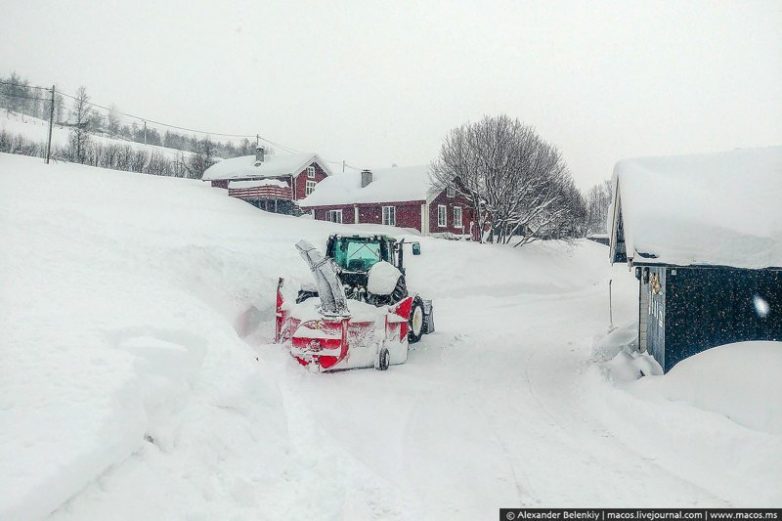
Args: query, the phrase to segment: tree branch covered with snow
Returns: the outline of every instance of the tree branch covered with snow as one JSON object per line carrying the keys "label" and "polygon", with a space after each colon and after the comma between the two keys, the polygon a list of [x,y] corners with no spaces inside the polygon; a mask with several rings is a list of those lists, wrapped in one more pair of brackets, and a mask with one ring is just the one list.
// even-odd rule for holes
{"label": "tree branch covered with snow", "polygon": [[432,164],[432,179],[437,188],[453,188],[469,199],[476,211],[477,227],[489,232],[487,239],[493,242],[510,243],[519,246],[541,238],[566,238],[581,234],[577,222],[583,219],[584,202],[573,182],[565,161],[556,147],[542,140],[533,128],[505,115],[487,118],[475,123],[468,123],[451,131],[445,138],[439,156]]}

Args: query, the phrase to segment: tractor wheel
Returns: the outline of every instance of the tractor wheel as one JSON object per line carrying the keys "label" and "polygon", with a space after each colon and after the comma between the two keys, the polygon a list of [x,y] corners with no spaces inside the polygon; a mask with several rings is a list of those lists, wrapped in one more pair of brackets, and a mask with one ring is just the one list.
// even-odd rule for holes
{"label": "tractor wheel", "polygon": [[375,368],[381,371],[385,371],[389,368],[390,364],[390,353],[386,347],[382,347],[378,353]]}
{"label": "tractor wheel", "polygon": [[422,302],[417,297],[413,302],[413,303],[410,315],[408,339],[409,343],[415,343],[419,341],[423,335],[424,325],[424,310]]}

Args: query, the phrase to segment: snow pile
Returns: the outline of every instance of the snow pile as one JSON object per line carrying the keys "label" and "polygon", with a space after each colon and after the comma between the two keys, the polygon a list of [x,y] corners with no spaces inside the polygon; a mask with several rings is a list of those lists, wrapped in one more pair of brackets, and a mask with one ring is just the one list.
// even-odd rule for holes
{"label": "snow pile", "polygon": [[716,154],[653,158],[632,159],[618,162],[614,170],[614,208],[618,197],[623,221],[627,257],[649,263],[688,265],[692,264],[733,266],[747,268],[782,267],[782,147],[738,150]]}
{"label": "snow pile", "polygon": [[394,290],[401,273],[396,267],[389,263],[384,261],[380,261],[373,265],[368,272],[368,277],[367,290],[371,293],[377,295],[390,295]]}
{"label": "snow pile", "polygon": [[410,201],[424,201],[433,194],[428,165],[406,167],[398,167],[372,170],[372,181],[365,187],[361,188],[361,172],[346,172],[332,176],[319,183],[313,193],[300,202],[300,206],[305,207],[367,203]]}
{"label": "snow pile", "polygon": [[720,414],[750,428],[782,436],[782,342],[752,341],[725,345],[707,350],[680,362],[665,377],[640,379],[632,391],[639,395],[664,397],[669,400],[687,402],[699,408]]}
{"label": "snow pile", "polygon": [[631,356],[625,350],[603,366],[602,377],[608,376],[616,387],[604,390],[593,396],[594,404],[602,406],[603,421],[616,441],[636,447],[643,452],[648,463],[663,469],[689,483],[696,483],[715,496],[712,505],[754,506],[777,504],[782,500],[782,492],[778,486],[768,487],[770,483],[778,484],[782,478],[782,470],[775,464],[782,456],[782,382],[778,376],[782,370],[782,342],[755,341],[731,344],[709,349],[679,363],[667,374],[640,378],[635,364],[642,355]]}
{"label": "snow pile", "polygon": [[[205,183],[92,168],[68,163],[45,165],[40,159],[0,154],[0,321],[0,375],[0,520],[40,520],[111,469],[124,463],[149,486],[135,484],[135,488],[160,518],[187,516],[190,509],[209,518],[223,518],[225,506],[203,506],[203,495],[224,494],[208,484],[208,470],[220,460],[226,473],[249,476],[265,490],[272,490],[285,465],[285,419],[273,384],[270,388],[255,354],[236,332],[251,333],[262,321],[266,332],[273,313],[274,282],[283,266],[293,280],[309,278],[307,267],[299,260],[290,237],[305,236],[321,241],[329,229],[319,223],[267,214],[213,190]],[[193,474],[174,489],[192,508],[175,501],[166,507],[171,492],[146,475],[159,473],[176,482],[167,466],[181,460],[180,469],[193,468]],[[248,474],[226,447],[244,443],[243,457],[267,465]],[[128,518],[147,518],[142,505],[128,506]],[[224,493],[243,495],[249,480]],[[284,500],[275,516],[283,518]],[[218,433],[208,426],[224,424]]]}
{"label": "snow pile", "polygon": [[638,328],[637,322],[631,322],[623,326],[612,330],[607,334],[595,341],[593,351],[593,360],[599,363],[609,380],[615,383],[624,383],[634,381],[643,376],[654,375],[659,375],[663,373],[662,368],[648,353],[639,353],[637,340]]}
{"label": "snow pile", "polygon": [[289,184],[284,181],[277,179],[262,179],[260,180],[236,181],[231,181],[227,184],[229,189],[238,189],[255,188],[268,186],[282,188],[289,188]]}
{"label": "snow pile", "polygon": [[263,162],[256,166],[256,155],[251,155],[220,160],[205,171],[202,179],[206,181],[232,179],[275,177],[287,175],[297,175],[313,162],[317,162],[324,170],[327,175],[331,174],[326,164],[316,153],[301,153],[297,154],[277,154],[266,157]]}
{"label": "snow pile", "polygon": [[[497,505],[736,506],[780,504],[782,436],[750,429],[693,405],[627,392],[643,382],[610,384],[595,364],[591,339],[608,324],[606,248],[591,241],[533,243],[520,249],[417,237],[423,254],[405,257],[408,288],[434,300],[437,331],[412,348],[409,361],[382,374],[371,369],[320,375],[308,374],[281,347],[271,345],[277,277],[284,276],[291,292],[313,277],[293,245],[302,238],[322,248],[329,233],[385,233],[404,238],[399,228],[364,225],[349,226],[266,213],[197,181],[142,175],[0,154],[0,403],[0,520],[67,521],[162,519],[480,519],[496,514]],[[637,316],[637,282],[624,267],[613,268],[614,320],[622,324]]]}

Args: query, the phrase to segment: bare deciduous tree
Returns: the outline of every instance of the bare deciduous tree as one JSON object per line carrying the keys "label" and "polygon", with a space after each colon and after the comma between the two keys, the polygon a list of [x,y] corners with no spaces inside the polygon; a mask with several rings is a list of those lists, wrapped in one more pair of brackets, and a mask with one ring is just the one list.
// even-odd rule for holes
{"label": "bare deciduous tree", "polygon": [[89,96],[87,95],[86,88],[82,86],[77,90],[72,111],[73,121],[73,127],[71,133],[71,143],[74,156],[72,160],[83,164],[87,160],[88,150],[90,125],[92,121],[92,108],[89,102]]}
{"label": "bare deciduous tree", "polygon": [[612,200],[612,187],[610,179],[602,182],[592,187],[588,193],[586,199],[586,223],[587,233],[605,233],[607,225],[607,213]]}
{"label": "bare deciduous tree", "polygon": [[215,163],[215,145],[208,136],[199,142],[196,152],[191,157],[188,165],[189,175],[190,178],[200,179],[203,175],[204,171]]}
{"label": "bare deciduous tree", "polygon": [[486,117],[479,122],[466,124],[453,130],[446,138],[438,158],[432,165],[432,179],[437,188],[454,188],[468,199],[475,211],[478,230],[490,230],[489,240],[519,246],[543,237],[558,235],[573,218],[577,203],[571,176],[559,151],[553,146],[543,141],[532,128],[503,114],[497,117]]}
{"label": "bare deciduous tree", "polygon": [[115,136],[119,134],[121,126],[121,122],[118,110],[116,105],[112,104],[109,109],[107,117],[106,131],[112,136]]}

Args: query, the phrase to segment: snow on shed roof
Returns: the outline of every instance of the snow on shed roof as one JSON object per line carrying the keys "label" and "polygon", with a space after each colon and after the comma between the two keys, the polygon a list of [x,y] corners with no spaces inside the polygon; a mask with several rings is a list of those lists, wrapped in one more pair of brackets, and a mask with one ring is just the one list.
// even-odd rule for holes
{"label": "snow on shed roof", "polygon": [[361,188],[361,171],[346,172],[329,177],[318,184],[313,193],[298,203],[303,207],[389,202],[404,201],[423,201],[427,199],[432,191],[428,165],[406,167],[397,167],[372,170],[373,178],[371,183],[365,187]]}
{"label": "snow on shed roof", "polygon": [[[710,265],[746,268],[782,267],[782,146],[753,149],[740,149],[723,153],[670,157],[632,159],[620,161],[614,168],[614,199],[609,212],[612,261],[617,260],[617,228],[619,212],[623,223],[624,247],[628,260],[637,263],[681,265]],[[617,199],[620,211],[616,213]]]}
{"label": "snow on shed roof", "polygon": [[224,159],[213,165],[205,171],[202,179],[203,181],[273,177],[292,174],[296,175],[312,162],[317,162],[328,176],[332,174],[322,159],[315,153],[301,153],[286,155],[275,155],[267,156],[259,166],[255,166],[256,159],[255,155],[242,156],[234,158]]}

